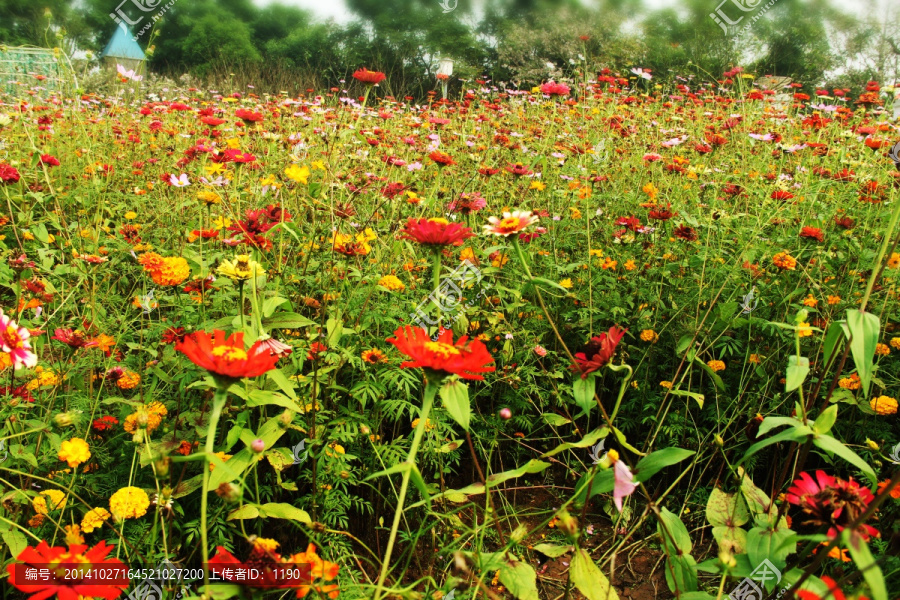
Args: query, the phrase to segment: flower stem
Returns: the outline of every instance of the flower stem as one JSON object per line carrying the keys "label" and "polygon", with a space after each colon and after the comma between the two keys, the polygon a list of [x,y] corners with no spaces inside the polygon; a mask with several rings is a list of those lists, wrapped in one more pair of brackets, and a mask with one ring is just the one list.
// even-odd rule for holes
{"label": "flower stem", "polygon": [[420,412],[419,421],[414,433],[413,441],[406,460],[407,468],[403,474],[402,482],[394,517],[380,574],[375,593],[374,600],[381,600],[383,585],[388,573],[389,565],[398,531],[412,470],[415,466],[415,458],[424,433],[426,424],[432,407],[434,398],[439,388],[439,382],[429,380],[424,393],[424,400]]}
{"label": "flower stem", "polygon": [[203,469],[203,475],[200,519],[204,576],[204,586],[209,587],[209,575],[207,570],[209,559],[208,532],[207,521],[208,498],[210,479],[210,457],[213,452],[218,423],[227,399],[227,390],[228,384],[220,382],[214,394],[212,411],[210,416],[205,446],[205,457]]}

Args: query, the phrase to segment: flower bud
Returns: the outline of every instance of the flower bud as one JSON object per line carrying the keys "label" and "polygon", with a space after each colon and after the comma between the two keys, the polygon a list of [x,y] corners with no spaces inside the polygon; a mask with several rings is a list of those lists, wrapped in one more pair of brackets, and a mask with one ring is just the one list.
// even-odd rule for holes
{"label": "flower bud", "polygon": [[528,530],[525,525],[520,525],[510,533],[510,540],[515,543],[521,543],[523,539],[527,536]]}
{"label": "flower bud", "polygon": [[263,452],[266,448],[266,445],[263,439],[255,439],[250,445],[253,452],[258,454]]}
{"label": "flower bud", "polygon": [[879,446],[876,442],[872,440],[867,438],[866,440],[866,444],[869,449],[873,451],[877,451],[879,450]]}
{"label": "flower bud", "polygon": [[288,428],[292,423],[294,415],[293,410],[285,409],[279,418],[279,423],[282,428]]}
{"label": "flower bud", "polygon": [[242,491],[240,487],[233,483],[229,482],[226,482],[219,485],[215,492],[215,493],[227,503],[233,503],[239,501],[242,495]]}
{"label": "flower bud", "polygon": [[724,447],[725,442],[721,435],[717,434],[714,437],[715,444],[719,447]]}
{"label": "flower bud", "polygon": [[62,428],[71,426],[74,422],[74,416],[70,413],[65,412],[63,413],[59,413],[54,416],[54,422],[57,426]]}
{"label": "flower bud", "polygon": [[360,426],[360,432],[364,435],[369,435],[371,432],[371,428],[364,424]]}
{"label": "flower bud", "polygon": [[723,566],[727,568],[733,568],[737,566],[737,562],[733,555],[729,550],[723,550],[719,553],[718,557]]}
{"label": "flower bud", "polygon": [[507,420],[511,418],[512,417],[512,413],[510,409],[506,407],[503,407],[499,412],[499,416],[505,420]]}
{"label": "flower bud", "polygon": [[156,476],[160,478],[168,476],[170,467],[171,459],[168,457],[164,457],[154,462]]}

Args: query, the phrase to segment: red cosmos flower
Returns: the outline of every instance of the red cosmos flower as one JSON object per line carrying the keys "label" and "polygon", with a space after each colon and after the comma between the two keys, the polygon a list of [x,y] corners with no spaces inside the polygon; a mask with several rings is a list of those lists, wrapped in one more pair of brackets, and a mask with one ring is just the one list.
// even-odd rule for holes
{"label": "red cosmos flower", "polygon": [[824,242],[824,236],[823,231],[819,228],[812,227],[808,226],[804,226],[801,230],[799,234],[800,238],[813,239],[819,242]]}
{"label": "red cosmos flower", "polygon": [[264,120],[264,117],[261,113],[252,111],[247,109],[239,109],[235,111],[235,115],[246,123],[260,122]]}
{"label": "red cosmos flower", "polygon": [[450,155],[436,150],[429,154],[429,158],[433,161],[439,165],[444,166],[448,166],[457,164]]}
{"label": "red cosmos flower", "polygon": [[[50,547],[45,541],[41,541],[36,548],[28,546],[16,557],[20,564],[8,565],[9,583],[20,591],[33,594],[29,600],[42,600],[56,596],[61,600],[75,600],[80,597],[88,597],[112,599],[117,598],[130,583],[127,574],[128,567],[120,560],[106,558],[113,548],[102,541],[92,548],[79,544],[69,545],[68,551],[62,547]],[[26,568],[49,569],[53,577],[46,581],[27,579]],[[112,576],[75,578],[79,573],[95,573],[103,569],[108,569]]]}
{"label": "red cosmos flower", "polygon": [[475,236],[474,232],[469,228],[457,223],[452,223],[443,218],[421,219],[414,219],[410,218],[401,233],[400,238],[411,240],[424,245],[437,247],[451,245],[458,246],[462,244],[464,240]]}
{"label": "red cosmos flower", "polygon": [[18,171],[13,167],[9,165],[4,164],[0,164],[0,182],[7,184],[15,183],[19,181],[20,175]]}
{"label": "red cosmos flower", "polygon": [[543,84],[540,87],[541,93],[552,96],[567,96],[570,92],[569,86],[561,83],[556,83],[551,81]]}
{"label": "red cosmos flower", "polygon": [[576,364],[570,366],[571,370],[580,374],[582,379],[586,379],[587,375],[600,369],[610,362],[618,344],[624,336],[627,330],[613,326],[606,332],[592,338],[581,352],[575,353]]}
{"label": "red cosmos flower", "polygon": [[353,78],[368,85],[375,85],[386,79],[386,75],[382,72],[376,71],[371,71],[365,68],[361,68],[352,74]]}
{"label": "red cosmos flower", "polygon": [[781,190],[772,191],[771,198],[777,200],[789,200],[794,198],[793,194],[789,192]]}
{"label": "red cosmos flower", "polygon": [[443,377],[449,374],[455,374],[464,379],[483,380],[481,373],[496,371],[494,367],[486,366],[494,362],[485,345],[479,340],[471,340],[466,336],[462,336],[457,342],[453,343],[453,334],[451,330],[443,330],[437,341],[432,341],[424,329],[407,325],[396,330],[393,338],[386,340],[412,359],[401,364],[403,368],[422,368],[431,376]]}
{"label": "red cosmos flower", "polygon": [[175,349],[183,353],[195,364],[207,370],[215,377],[227,380],[235,380],[247,377],[257,377],[274,368],[278,357],[261,349],[259,341],[245,351],[243,333],[235,333],[226,338],[226,332],[216,329],[212,335],[202,331],[193,333],[176,344]]}
{"label": "red cosmos flower", "polygon": [[60,161],[56,158],[51,155],[47,154],[42,154],[40,157],[40,163],[49,166],[60,166]]}
{"label": "red cosmos flower", "polygon": [[[867,509],[874,497],[869,489],[860,485],[852,479],[844,480],[828,475],[819,469],[814,480],[807,472],[801,473],[800,478],[794,481],[786,496],[788,502],[801,508],[804,514],[808,517],[805,523],[814,526],[830,526],[827,534],[831,537],[835,536]],[[871,536],[879,536],[879,532],[869,525],[862,524],[858,529],[859,534],[866,540]]]}
{"label": "red cosmos flower", "polygon": [[96,431],[100,432],[112,429],[119,424],[119,420],[117,418],[110,415],[107,415],[96,419],[93,421],[92,428]]}

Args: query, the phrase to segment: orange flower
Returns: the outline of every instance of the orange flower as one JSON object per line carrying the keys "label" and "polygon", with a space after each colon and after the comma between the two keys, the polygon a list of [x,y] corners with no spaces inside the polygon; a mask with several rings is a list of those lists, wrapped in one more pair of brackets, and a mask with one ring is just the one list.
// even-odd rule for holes
{"label": "orange flower", "polygon": [[773,259],[773,263],[780,268],[784,270],[795,270],[797,263],[796,259],[786,252],[781,252],[774,255]]}

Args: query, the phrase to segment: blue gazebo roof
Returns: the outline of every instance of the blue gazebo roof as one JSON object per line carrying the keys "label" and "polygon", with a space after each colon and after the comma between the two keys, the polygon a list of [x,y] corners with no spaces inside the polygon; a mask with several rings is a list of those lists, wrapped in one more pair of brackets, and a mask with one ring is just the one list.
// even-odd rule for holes
{"label": "blue gazebo roof", "polygon": [[111,39],[101,53],[99,58],[108,57],[140,60],[145,60],[146,56],[138,44],[133,38],[133,34],[121,23],[116,29]]}

